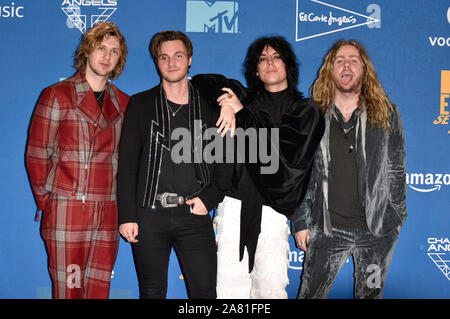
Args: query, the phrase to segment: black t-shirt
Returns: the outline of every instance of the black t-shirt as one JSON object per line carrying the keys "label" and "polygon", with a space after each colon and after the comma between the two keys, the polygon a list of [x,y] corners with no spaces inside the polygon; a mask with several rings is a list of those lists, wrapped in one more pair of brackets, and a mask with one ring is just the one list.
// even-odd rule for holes
{"label": "black t-shirt", "polygon": [[364,208],[360,202],[358,197],[356,157],[355,144],[356,139],[355,132],[355,127],[345,133],[333,115],[330,124],[330,140],[329,138],[331,160],[330,167],[331,175],[329,179],[329,207],[331,224],[340,228],[348,229],[361,228],[365,227],[366,223],[365,219]]}
{"label": "black t-shirt", "polygon": [[104,96],[105,90],[101,91],[98,92],[94,91],[94,94],[97,100],[99,107],[102,108],[104,99]]}
{"label": "black t-shirt", "polygon": [[[191,145],[191,141],[190,137],[185,136],[178,141],[176,140],[170,140],[170,149],[163,148],[163,154],[159,178],[158,189],[158,193],[169,192],[184,196],[193,194],[200,189],[200,184],[196,179]],[[184,128],[189,129],[189,104],[181,105],[168,101],[171,110],[169,117],[171,133],[177,128]],[[176,143],[188,143],[184,149],[185,150],[190,152],[191,161],[187,163],[175,163],[172,158],[171,149]],[[177,151],[174,155],[178,155]]]}

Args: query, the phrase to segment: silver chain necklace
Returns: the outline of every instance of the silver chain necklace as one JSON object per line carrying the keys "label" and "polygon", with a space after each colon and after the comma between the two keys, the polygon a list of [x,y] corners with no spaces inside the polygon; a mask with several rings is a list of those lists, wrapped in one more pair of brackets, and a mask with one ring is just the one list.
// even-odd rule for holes
{"label": "silver chain necklace", "polygon": [[171,108],[169,103],[167,103],[167,105],[169,108],[171,112],[173,117],[175,117],[176,114],[181,108],[184,104],[181,104],[176,111],[173,111],[172,108]]}

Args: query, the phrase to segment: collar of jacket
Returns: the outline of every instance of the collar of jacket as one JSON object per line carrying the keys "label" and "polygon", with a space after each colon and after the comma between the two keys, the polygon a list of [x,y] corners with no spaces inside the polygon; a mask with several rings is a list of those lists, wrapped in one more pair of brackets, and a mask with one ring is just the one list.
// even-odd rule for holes
{"label": "collar of jacket", "polygon": [[[355,146],[357,150],[359,147],[365,162],[366,158],[365,144],[366,138],[367,114],[365,105],[363,104],[360,111],[358,112],[357,121],[355,128],[356,132],[356,136],[355,137],[357,142]],[[324,158],[324,162],[330,163],[329,146],[329,138],[331,118],[332,116],[336,117],[335,110],[335,104],[327,109],[325,116],[325,129],[323,137],[321,141],[320,145]],[[327,165],[325,168],[328,169]]]}
{"label": "collar of jacket", "polygon": [[122,112],[120,112],[120,109],[116,94],[114,90],[114,87],[108,80],[105,89],[105,94],[102,108],[98,107],[98,103],[92,89],[87,81],[83,72],[77,72],[71,79],[75,87],[75,108],[79,110],[80,115],[93,125],[102,128],[106,128],[123,116]]}

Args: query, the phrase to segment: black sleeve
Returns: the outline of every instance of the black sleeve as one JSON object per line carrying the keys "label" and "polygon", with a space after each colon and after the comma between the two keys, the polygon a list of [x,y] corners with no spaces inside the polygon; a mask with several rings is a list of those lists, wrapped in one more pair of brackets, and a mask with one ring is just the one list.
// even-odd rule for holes
{"label": "black sleeve", "polygon": [[[209,211],[217,207],[217,205],[224,199],[224,194],[218,188],[215,182],[217,177],[217,168],[224,164],[214,162],[207,165],[210,176],[210,180],[209,184],[205,186],[198,196],[200,198],[207,209]],[[208,128],[216,127],[214,126],[219,116],[218,110],[213,106],[211,102],[203,99],[202,108],[203,114],[203,118],[206,122]]]}
{"label": "black sleeve", "polygon": [[198,74],[193,77],[190,81],[199,92],[204,99],[209,102],[211,106],[217,110],[220,110],[220,106],[216,102],[217,98],[225,92],[220,89],[227,87],[233,90],[233,91],[241,101],[247,96],[246,88],[238,81],[234,79],[229,79],[219,74]]}
{"label": "black sleeve", "polygon": [[118,218],[119,224],[131,222],[137,222],[137,187],[139,163],[142,146],[139,129],[139,121],[140,117],[139,110],[139,106],[133,95],[130,99],[125,116],[119,146],[119,156],[117,184]]}
{"label": "black sleeve", "polygon": [[217,207],[217,206],[223,199],[225,195],[224,196],[225,193],[220,191],[215,184],[213,179],[208,186],[204,188],[200,194],[198,196],[202,201],[206,208],[207,208],[208,212]]}
{"label": "black sleeve", "polygon": [[[304,198],[311,174],[312,163],[316,149],[320,142],[324,131],[324,118],[319,108],[312,100],[300,99],[296,103],[293,108],[283,116],[281,122],[276,127],[279,136],[270,141],[278,140],[279,145],[275,146],[275,151],[278,151],[278,168],[274,173],[268,174],[262,174],[260,169],[264,166],[259,163],[247,165],[249,172],[259,191],[271,207],[289,217],[297,207],[298,207]],[[255,118],[253,116],[254,125],[259,125]],[[269,123],[262,123],[266,125]]]}
{"label": "black sleeve", "polygon": [[[199,92],[204,102],[204,106],[207,120],[208,127],[214,127],[220,112],[220,107],[216,101],[219,96],[226,93],[220,89],[224,87],[231,88],[241,101],[246,97],[246,90],[239,81],[233,79],[229,79],[219,74],[200,74],[194,76],[190,81]],[[226,163],[224,158],[224,163],[214,163],[209,165],[211,177],[210,184],[206,186],[198,196],[209,211],[217,206],[223,199],[227,190],[231,189],[234,169],[234,163]],[[225,148],[223,154],[226,155],[226,147]],[[228,134],[225,139],[230,138]]]}

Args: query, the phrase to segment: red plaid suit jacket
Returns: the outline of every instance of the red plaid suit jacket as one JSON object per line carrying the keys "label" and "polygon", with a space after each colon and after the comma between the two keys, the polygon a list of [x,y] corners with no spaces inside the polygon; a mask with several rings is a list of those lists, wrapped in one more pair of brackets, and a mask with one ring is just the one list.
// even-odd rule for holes
{"label": "red plaid suit jacket", "polygon": [[52,193],[73,199],[86,200],[107,201],[116,199],[116,179],[118,160],[118,147],[123,120],[129,97],[109,82],[106,86],[102,110],[99,108],[95,95],[87,82],[83,73],[79,72],[72,77],[45,89],[41,95],[32,118],[27,146],[26,163],[33,191],[39,210],[45,210],[48,196]]}

